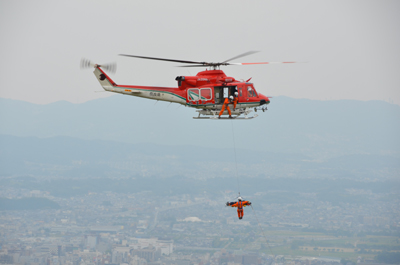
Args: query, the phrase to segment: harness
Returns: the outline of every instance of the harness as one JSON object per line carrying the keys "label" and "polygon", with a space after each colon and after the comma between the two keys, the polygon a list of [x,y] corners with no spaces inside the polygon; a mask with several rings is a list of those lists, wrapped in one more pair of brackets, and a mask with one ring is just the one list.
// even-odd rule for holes
{"label": "harness", "polygon": [[242,201],[238,201],[238,210],[242,210],[243,208],[243,202]]}

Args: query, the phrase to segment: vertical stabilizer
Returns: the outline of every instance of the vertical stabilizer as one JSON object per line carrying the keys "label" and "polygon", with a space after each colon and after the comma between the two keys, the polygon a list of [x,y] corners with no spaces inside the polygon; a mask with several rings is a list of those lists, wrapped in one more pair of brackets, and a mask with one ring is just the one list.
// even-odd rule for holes
{"label": "vertical stabilizer", "polygon": [[112,91],[113,87],[116,85],[114,81],[104,72],[98,67],[96,67],[93,73],[94,73],[97,79],[105,91]]}

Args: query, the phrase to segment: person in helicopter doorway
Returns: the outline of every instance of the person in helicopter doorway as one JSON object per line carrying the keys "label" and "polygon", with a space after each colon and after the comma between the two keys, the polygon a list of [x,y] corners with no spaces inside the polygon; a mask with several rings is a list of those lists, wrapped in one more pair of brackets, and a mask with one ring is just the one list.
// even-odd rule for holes
{"label": "person in helicopter doorway", "polygon": [[218,116],[219,119],[223,113],[226,107],[226,110],[227,108],[229,114],[229,118],[232,118],[231,113],[231,111],[229,107],[229,104],[231,104],[233,100],[233,96],[229,96],[229,98],[225,98],[222,108],[219,114],[219,118]]}
{"label": "person in helicopter doorway", "polygon": [[238,197],[238,201],[236,202],[228,202],[227,201],[226,206],[237,207],[238,218],[241,219],[243,218],[243,207],[252,205],[250,201],[242,201],[244,200],[240,197]]}
{"label": "person in helicopter doorway", "polygon": [[235,111],[237,103],[238,103],[238,94],[237,90],[234,94],[233,105],[233,110]]}

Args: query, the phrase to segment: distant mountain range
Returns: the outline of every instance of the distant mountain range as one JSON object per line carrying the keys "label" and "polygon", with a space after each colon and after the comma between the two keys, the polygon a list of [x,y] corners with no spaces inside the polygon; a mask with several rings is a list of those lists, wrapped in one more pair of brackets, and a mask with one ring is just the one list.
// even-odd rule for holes
{"label": "distant mountain range", "polygon": [[[233,148],[233,127],[236,147],[251,150],[262,150],[281,153],[303,154],[314,159],[321,159],[343,155],[358,154],[400,154],[400,106],[380,101],[369,101],[365,102],[352,100],[322,101],[281,97],[273,97],[268,111],[260,114],[256,119],[246,121],[240,120],[235,121],[195,120],[191,118],[197,114],[194,109],[172,104],[133,97],[117,95],[107,98],[99,99],[80,104],[74,104],[66,102],[58,102],[46,105],[38,105],[16,100],[0,99],[0,134],[18,136],[34,136],[42,138],[58,136],[64,136],[94,140],[108,140],[129,143],[150,143],[177,146],[189,145],[201,147]],[[187,152],[197,152],[193,149]]]}
{"label": "distant mountain range", "polygon": [[363,102],[350,100],[330,101],[318,101],[280,97],[273,98],[268,111],[249,121],[236,121],[192,120],[196,113],[194,109],[167,103],[117,95],[80,104],[58,102],[46,105],[40,105],[0,98],[0,176],[31,175],[106,177],[165,175],[169,176],[178,175],[202,178],[234,175],[235,150],[238,163],[239,174],[249,176],[338,177],[367,178],[371,179],[398,176],[400,143],[400,106],[378,101]]}

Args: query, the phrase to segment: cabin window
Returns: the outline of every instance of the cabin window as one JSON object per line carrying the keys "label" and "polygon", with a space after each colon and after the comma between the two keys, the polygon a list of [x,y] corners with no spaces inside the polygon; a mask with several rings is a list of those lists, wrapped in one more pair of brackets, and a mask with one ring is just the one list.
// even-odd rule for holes
{"label": "cabin window", "polygon": [[242,97],[242,88],[239,88],[239,96]]}
{"label": "cabin window", "polygon": [[204,88],[200,89],[200,95],[202,100],[211,100],[212,98],[212,92],[211,88]]}
{"label": "cabin window", "polygon": [[188,89],[188,97],[189,101],[198,101],[200,98],[200,94],[199,96],[200,90],[198,89]]}

